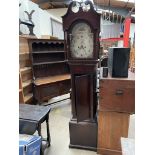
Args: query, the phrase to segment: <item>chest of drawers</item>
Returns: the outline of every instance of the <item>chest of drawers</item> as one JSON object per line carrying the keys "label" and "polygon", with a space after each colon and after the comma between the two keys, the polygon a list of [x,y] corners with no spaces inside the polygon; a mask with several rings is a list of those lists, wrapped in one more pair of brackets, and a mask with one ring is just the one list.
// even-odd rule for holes
{"label": "chest of drawers", "polygon": [[128,131],[130,114],[135,113],[135,86],[134,73],[129,72],[129,74],[128,78],[112,78],[109,76],[106,78],[100,78],[99,94],[99,98],[98,127],[98,144],[97,148],[98,154],[107,155],[122,155],[121,146],[121,142],[120,138],[123,137],[127,137],[128,135]]}

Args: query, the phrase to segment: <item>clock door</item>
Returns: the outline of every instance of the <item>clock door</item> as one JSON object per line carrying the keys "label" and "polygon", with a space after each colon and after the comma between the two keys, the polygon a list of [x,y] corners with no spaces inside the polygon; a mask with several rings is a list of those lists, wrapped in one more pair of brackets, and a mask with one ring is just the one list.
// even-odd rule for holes
{"label": "clock door", "polygon": [[91,118],[91,104],[93,95],[92,92],[93,94],[92,88],[93,80],[91,75],[82,75],[80,76],[75,76],[75,81],[76,89],[75,87],[76,99],[76,107],[77,121],[90,120]]}
{"label": "clock door", "polygon": [[83,59],[85,58],[90,59],[88,58],[93,58],[94,37],[93,34],[91,31],[91,27],[87,24],[83,22],[81,22],[76,24],[75,24],[73,28],[72,29],[70,36],[70,46],[71,58]]}

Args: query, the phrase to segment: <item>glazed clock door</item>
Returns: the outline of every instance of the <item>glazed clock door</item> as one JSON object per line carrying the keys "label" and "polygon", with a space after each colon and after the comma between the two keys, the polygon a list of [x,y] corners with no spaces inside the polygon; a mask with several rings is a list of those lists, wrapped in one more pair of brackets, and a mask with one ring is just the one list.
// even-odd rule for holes
{"label": "glazed clock door", "polygon": [[93,85],[93,80],[91,75],[82,75],[78,76],[75,76],[75,81],[76,89],[75,87],[76,95],[76,110],[77,120],[78,122],[86,120],[90,120],[91,118],[91,111],[92,111],[91,107],[91,103],[93,95],[93,87],[92,83]]}
{"label": "glazed clock door", "polygon": [[92,31],[91,33],[91,29],[89,25],[83,22],[79,22],[81,23],[76,24],[72,29],[70,36],[70,45],[71,57],[74,58],[82,59],[87,58],[85,59],[92,58],[93,58],[93,53],[94,41],[94,37]]}

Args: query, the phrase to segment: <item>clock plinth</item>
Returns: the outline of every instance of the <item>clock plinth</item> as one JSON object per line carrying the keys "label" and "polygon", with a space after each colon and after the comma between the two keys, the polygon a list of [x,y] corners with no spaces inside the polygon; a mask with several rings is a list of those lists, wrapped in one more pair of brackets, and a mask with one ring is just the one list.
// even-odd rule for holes
{"label": "clock plinth", "polygon": [[72,119],[69,123],[70,139],[70,143],[69,147],[72,148],[77,148],[91,150],[96,151],[97,149],[97,122],[89,122],[85,121],[81,122],[77,122],[77,120]]}
{"label": "clock plinth", "polygon": [[67,59],[70,68],[71,78],[71,91],[72,89],[71,96],[72,118],[69,124],[70,139],[70,143],[69,147],[79,148],[84,149],[92,150],[96,151],[97,147],[97,121],[96,117],[97,107],[97,98],[96,87],[97,77],[96,75],[98,63],[99,47],[100,19],[100,15],[94,9],[93,4],[89,1],[83,2],[81,3],[72,1],[70,4],[67,13],[63,17],[63,26],[65,42],[66,59]]}

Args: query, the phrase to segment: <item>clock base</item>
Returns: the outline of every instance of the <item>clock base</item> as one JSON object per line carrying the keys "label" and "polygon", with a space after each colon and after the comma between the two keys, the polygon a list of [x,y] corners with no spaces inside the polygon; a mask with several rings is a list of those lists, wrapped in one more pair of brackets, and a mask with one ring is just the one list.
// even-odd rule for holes
{"label": "clock base", "polygon": [[71,120],[69,123],[70,139],[70,143],[69,147],[72,148],[84,149],[88,150],[97,151],[97,122],[88,122],[84,121],[82,122],[78,122],[75,120]]}

